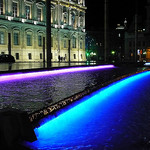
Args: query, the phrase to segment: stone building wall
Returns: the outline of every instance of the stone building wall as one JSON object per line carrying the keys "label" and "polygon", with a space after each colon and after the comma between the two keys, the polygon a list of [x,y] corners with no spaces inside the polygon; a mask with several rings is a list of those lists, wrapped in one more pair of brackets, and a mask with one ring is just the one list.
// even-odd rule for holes
{"label": "stone building wall", "polygon": [[[44,54],[43,51],[43,44],[44,46],[43,40],[46,36],[46,19],[45,0],[0,0],[0,54],[8,54],[8,32],[11,36],[11,53],[15,58],[17,62],[27,62],[31,61],[32,62],[43,61]],[[58,58],[62,58],[62,61],[68,61],[69,57],[69,52],[71,61],[86,61],[85,52],[85,13],[86,9],[84,0],[52,0],[51,11],[51,33],[52,57],[52,61],[58,61]],[[45,58],[46,56],[46,48],[45,50]],[[69,42],[70,44],[70,50],[69,47]]]}

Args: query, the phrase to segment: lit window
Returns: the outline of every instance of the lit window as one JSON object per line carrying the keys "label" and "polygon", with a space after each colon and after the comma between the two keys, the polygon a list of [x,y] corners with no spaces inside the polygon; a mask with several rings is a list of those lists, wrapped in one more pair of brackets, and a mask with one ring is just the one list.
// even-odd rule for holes
{"label": "lit window", "polygon": [[28,53],[28,59],[32,60],[30,59],[32,59],[32,54],[30,53]]}
{"label": "lit window", "polygon": [[16,53],[16,60],[19,60],[19,53]]}
{"label": "lit window", "polygon": [[44,58],[42,57],[42,53],[40,53],[40,59]]}
{"label": "lit window", "polygon": [[17,3],[13,2],[13,17],[17,17]]}
{"label": "lit window", "polygon": [[19,45],[19,34],[18,33],[14,33],[14,45]]}
{"label": "lit window", "polygon": [[77,38],[73,37],[72,42],[72,47],[75,48],[76,48],[76,39]]}
{"label": "lit window", "polygon": [[4,44],[4,32],[0,32],[0,44]]}
{"label": "lit window", "polygon": [[41,21],[41,17],[42,13],[41,9],[38,8],[37,11],[37,17],[38,21]]}
{"label": "lit window", "polygon": [[80,42],[80,49],[84,48],[83,47],[83,44],[81,40]]}
{"label": "lit window", "polygon": [[27,34],[27,46],[32,46],[31,37],[31,35],[29,34]]}
{"label": "lit window", "polygon": [[42,46],[42,36],[40,34],[38,37],[38,46]]}
{"label": "lit window", "polygon": [[30,12],[31,14],[30,10],[30,6],[26,5],[25,8],[26,18],[29,19],[30,19]]}
{"label": "lit window", "polygon": [[3,0],[0,0],[0,15],[3,15]]}
{"label": "lit window", "polygon": [[64,39],[64,48],[67,48],[67,41],[68,40]]}

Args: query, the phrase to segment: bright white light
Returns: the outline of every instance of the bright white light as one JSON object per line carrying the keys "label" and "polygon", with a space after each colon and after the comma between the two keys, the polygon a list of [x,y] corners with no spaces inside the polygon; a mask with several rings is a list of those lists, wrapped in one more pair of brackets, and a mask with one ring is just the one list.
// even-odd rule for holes
{"label": "bright white light", "polygon": [[35,26],[37,23],[37,21],[34,21]]}
{"label": "bright white light", "polygon": [[8,20],[11,21],[13,18],[14,17],[8,16]]}
{"label": "bright white light", "polygon": [[22,19],[23,24],[26,20],[27,19],[22,18]]}
{"label": "bright white light", "polygon": [[150,66],[150,62],[148,62],[143,65],[147,66]]}

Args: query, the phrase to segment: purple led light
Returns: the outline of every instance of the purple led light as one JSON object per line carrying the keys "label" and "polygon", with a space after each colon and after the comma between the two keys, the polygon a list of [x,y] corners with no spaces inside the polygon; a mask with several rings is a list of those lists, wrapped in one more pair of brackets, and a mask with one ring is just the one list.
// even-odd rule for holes
{"label": "purple led light", "polygon": [[102,66],[98,66],[82,67],[76,67],[63,69],[55,70],[44,71],[38,72],[21,73],[17,74],[16,72],[16,74],[4,75],[0,76],[0,82],[15,80],[19,79],[23,79],[37,77],[44,76],[53,75],[65,73],[77,72],[82,71],[92,70],[105,69],[110,68],[114,68],[114,65],[100,65]]}

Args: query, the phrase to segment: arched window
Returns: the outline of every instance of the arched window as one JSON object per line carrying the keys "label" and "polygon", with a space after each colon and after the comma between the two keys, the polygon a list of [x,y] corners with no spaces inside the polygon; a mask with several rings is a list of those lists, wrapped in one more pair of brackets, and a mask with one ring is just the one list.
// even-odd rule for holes
{"label": "arched window", "polygon": [[75,23],[75,13],[72,13],[72,25],[76,24]]}
{"label": "arched window", "polygon": [[63,9],[63,22],[66,24],[68,21],[67,17],[68,18],[67,8],[64,6]]}
{"label": "arched window", "polygon": [[31,6],[30,5],[26,5],[25,7],[26,19],[31,19]]}
{"label": "arched window", "polygon": [[33,33],[30,29],[26,31],[26,45],[28,46],[32,46],[32,43]]}
{"label": "arched window", "polygon": [[68,39],[67,35],[64,35],[63,40],[63,47],[66,48],[67,48],[67,43]]}
{"label": "arched window", "polygon": [[1,26],[0,29],[0,45],[4,45],[7,44],[7,30],[8,30],[5,26]]}
{"label": "arched window", "polygon": [[36,16],[38,21],[43,21],[43,10],[44,6],[45,6],[43,2],[38,2],[37,4],[36,2],[37,10],[36,8],[37,11]]}
{"label": "arched window", "polygon": [[77,37],[73,36],[72,41],[72,48],[76,48],[76,38]]}
{"label": "arched window", "polygon": [[40,21],[42,20],[42,8],[37,8],[37,20]]}
{"label": "arched window", "polygon": [[19,30],[14,30],[13,33],[13,44],[15,45],[19,45],[19,41],[20,37],[19,39],[20,35],[20,34]]}
{"label": "arched window", "polygon": [[4,32],[2,31],[0,31],[0,45],[3,45],[5,40],[4,39]]}
{"label": "arched window", "polygon": [[56,19],[55,21],[55,5],[52,4],[51,7],[51,23],[55,23]]}
{"label": "arched window", "polygon": [[13,17],[15,17],[19,16],[18,5],[18,3],[13,1],[12,3],[13,13]]}

